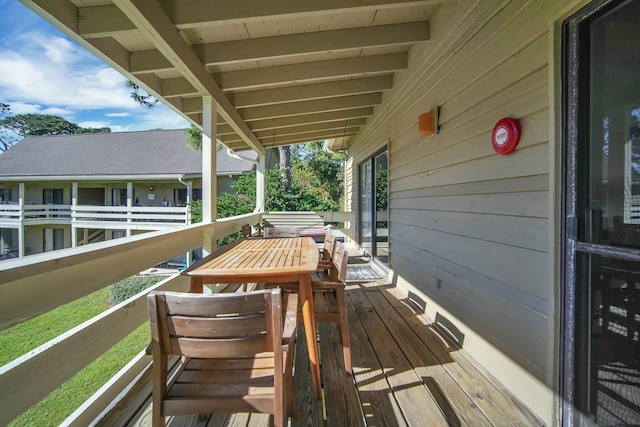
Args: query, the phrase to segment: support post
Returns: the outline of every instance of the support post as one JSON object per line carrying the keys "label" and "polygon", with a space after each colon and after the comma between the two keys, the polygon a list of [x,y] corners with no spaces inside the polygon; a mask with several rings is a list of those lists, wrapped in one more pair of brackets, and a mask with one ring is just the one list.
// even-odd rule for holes
{"label": "support post", "polygon": [[[133,222],[131,209],[133,205],[133,183],[131,182],[127,182],[127,209],[128,207],[127,214],[127,223],[129,223]],[[126,237],[130,237],[131,235],[131,228],[129,224],[126,230]]]}
{"label": "support post", "polygon": [[18,256],[21,257],[25,256],[25,238],[24,215],[25,189],[25,184],[20,181],[18,189],[19,218],[18,239]]}
{"label": "support post", "polygon": [[78,205],[78,182],[72,182],[72,195],[71,202],[72,206],[71,209],[72,213],[71,226],[71,247],[77,247],[77,230],[75,214],[78,213],[76,209]]}
{"label": "support post", "polygon": [[[217,120],[216,101],[210,96],[203,96],[203,118],[202,143],[202,222],[215,222],[217,215],[216,197],[217,189],[216,164],[216,132]],[[203,250],[207,253],[211,253],[215,248],[215,236],[212,235],[204,238],[203,245]]]}
{"label": "support post", "polygon": [[265,158],[267,157],[263,155],[259,155],[259,161],[256,168],[256,203],[255,212],[260,212],[264,211],[265,207],[265,175],[266,163]]}

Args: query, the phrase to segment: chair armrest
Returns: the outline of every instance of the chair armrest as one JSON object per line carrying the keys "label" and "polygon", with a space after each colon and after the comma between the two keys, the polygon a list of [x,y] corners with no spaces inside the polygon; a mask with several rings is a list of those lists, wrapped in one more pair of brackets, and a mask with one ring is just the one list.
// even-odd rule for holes
{"label": "chair armrest", "polygon": [[286,310],[284,318],[283,335],[282,341],[283,345],[289,345],[292,341],[296,332],[297,326],[298,293],[290,293],[287,295]]}
{"label": "chair armrest", "polygon": [[331,268],[332,263],[328,260],[319,260],[318,263],[318,269],[327,269]]}

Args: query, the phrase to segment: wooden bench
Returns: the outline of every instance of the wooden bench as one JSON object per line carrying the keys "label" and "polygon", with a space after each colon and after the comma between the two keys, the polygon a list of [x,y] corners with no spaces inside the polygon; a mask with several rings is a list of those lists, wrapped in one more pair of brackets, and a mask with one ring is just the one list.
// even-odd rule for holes
{"label": "wooden bench", "polygon": [[301,211],[299,212],[271,212],[263,214],[263,226],[266,228],[298,228],[300,236],[307,236],[312,237],[317,241],[323,241],[326,233],[324,218],[316,213],[311,211]]}

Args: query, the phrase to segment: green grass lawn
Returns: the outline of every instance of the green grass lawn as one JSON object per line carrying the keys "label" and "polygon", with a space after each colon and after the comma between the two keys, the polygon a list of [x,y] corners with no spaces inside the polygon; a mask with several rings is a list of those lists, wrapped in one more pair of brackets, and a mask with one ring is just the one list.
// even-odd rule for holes
{"label": "green grass lawn", "polygon": [[[149,327],[145,324],[109,350],[10,424],[10,426],[57,426],[110,378],[114,375],[148,344],[150,338]],[[108,290],[104,289],[6,330],[0,332],[0,366],[4,365],[109,308],[107,304]]]}

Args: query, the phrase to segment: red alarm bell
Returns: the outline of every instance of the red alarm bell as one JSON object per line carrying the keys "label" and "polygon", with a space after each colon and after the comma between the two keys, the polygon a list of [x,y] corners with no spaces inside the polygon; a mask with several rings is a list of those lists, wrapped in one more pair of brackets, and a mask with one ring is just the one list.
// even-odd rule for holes
{"label": "red alarm bell", "polygon": [[505,155],[513,152],[518,144],[520,137],[520,126],[517,120],[509,118],[504,118],[499,120],[494,127],[492,134],[492,144],[494,149],[498,154]]}

